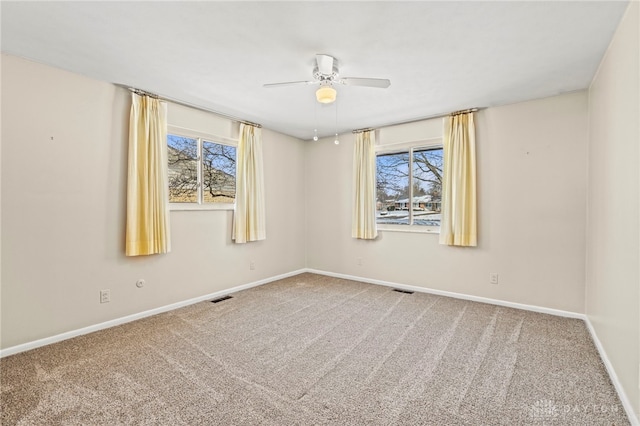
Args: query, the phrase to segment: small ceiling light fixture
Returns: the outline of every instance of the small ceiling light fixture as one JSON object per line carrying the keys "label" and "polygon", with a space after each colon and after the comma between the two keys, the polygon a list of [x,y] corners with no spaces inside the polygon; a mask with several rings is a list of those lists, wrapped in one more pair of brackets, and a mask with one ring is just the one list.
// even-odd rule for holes
{"label": "small ceiling light fixture", "polygon": [[314,134],[313,139],[314,141],[318,141],[317,129],[314,129]]}
{"label": "small ceiling light fixture", "polygon": [[325,104],[331,103],[335,101],[337,92],[329,83],[325,83],[323,82],[316,92],[316,97],[318,102]]}

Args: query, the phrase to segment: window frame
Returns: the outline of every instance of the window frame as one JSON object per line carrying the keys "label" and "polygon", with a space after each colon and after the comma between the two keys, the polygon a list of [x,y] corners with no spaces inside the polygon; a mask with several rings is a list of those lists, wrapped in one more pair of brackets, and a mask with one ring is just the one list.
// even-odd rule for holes
{"label": "window frame", "polygon": [[167,125],[167,136],[172,135],[197,140],[197,177],[198,199],[196,203],[181,203],[169,202],[169,207],[171,211],[217,211],[215,210],[227,211],[235,209],[235,203],[204,203],[204,194],[202,182],[203,180],[203,157],[202,153],[203,149],[203,142],[215,143],[236,148],[237,154],[238,141],[230,138],[211,134],[177,126]]}
{"label": "window frame", "polygon": [[[413,167],[414,151],[438,149],[443,149],[443,140],[440,136],[436,138],[426,139],[409,142],[403,142],[394,144],[380,145],[376,146],[375,152],[377,165],[377,156],[382,155],[408,153],[409,157],[408,183],[409,187],[409,200],[413,200]],[[383,231],[432,234],[439,234],[441,226],[421,225],[413,224],[413,209],[409,207],[409,224],[379,224],[376,219],[376,224],[378,231]],[[444,158],[443,160],[443,170],[444,168]],[[377,196],[374,202],[377,202]]]}

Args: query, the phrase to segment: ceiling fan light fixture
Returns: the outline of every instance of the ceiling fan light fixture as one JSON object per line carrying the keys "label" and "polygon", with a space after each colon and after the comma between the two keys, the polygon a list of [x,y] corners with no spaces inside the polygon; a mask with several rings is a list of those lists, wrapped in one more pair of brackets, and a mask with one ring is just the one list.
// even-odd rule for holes
{"label": "ceiling fan light fixture", "polygon": [[324,104],[328,104],[334,102],[336,98],[337,93],[335,89],[329,85],[321,85],[316,92],[316,97],[317,101]]}

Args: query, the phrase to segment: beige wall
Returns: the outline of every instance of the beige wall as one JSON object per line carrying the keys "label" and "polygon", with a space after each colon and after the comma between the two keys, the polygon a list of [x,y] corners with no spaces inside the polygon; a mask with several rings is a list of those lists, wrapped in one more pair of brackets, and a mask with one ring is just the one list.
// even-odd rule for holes
{"label": "beige wall", "polygon": [[[43,338],[296,270],[305,267],[304,214],[296,207],[304,204],[304,185],[303,180],[304,144],[296,139],[263,129],[268,240],[236,246],[230,242],[231,213],[227,211],[175,211],[171,213],[172,252],[167,255],[133,258],[124,257],[124,229],[129,92],[112,85],[10,56],[2,55],[2,279],[1,284],[2,328],[1,347],[5,348]],[[168,122],[186,127],[210,126],[206,131],[221,133],[234,131],[227,121],[205,113],[170,105]],[[111,303],[99,304],[99,289],[111,289]],[[138,278],[146,279],[146,286],[140,290],[134,285]],[[255,271],[248,268],[251,260],[257,265]]]}
{"label": "beige wall", "polygon": [[[584,313],[584,302],[586,181],[587,93],[583,91],[550,98],[483,110],[477,113],[477,134],[479,246],[475,248],[455,248],[438,245],[438,234],[422,234],[382,231],[377,241],[352,240],[350,211],[353,135],[343,135],[339,147],[327,140],[309,144],[306,153],[307,223],[307,266],[314,269],[563,310]],[[442,119],[437,119],[380,130],[380,143],[385,144],[441,137]],[[498,272],[500,284],[495,285],[489,283],[489,272]],[[357,265],[357,258],[362,258],[362,266]]]}
{"label": "beige wall", "polygon": [[586,312],[638,417],[640,417],[640,395],[638,382],[640,357],[640,255],[639,200],[640,186],[638,169],[640,165],[640,136],[639,121],[640,113],[639,22],[640,4],[632,1],[590,87],[589,114],[588,231],[587,235]]}

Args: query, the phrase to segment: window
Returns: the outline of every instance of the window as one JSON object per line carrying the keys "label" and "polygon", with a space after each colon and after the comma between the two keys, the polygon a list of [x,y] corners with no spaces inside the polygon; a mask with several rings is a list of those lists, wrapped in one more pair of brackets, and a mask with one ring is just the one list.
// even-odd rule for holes
{"label": "window", "polygon": [[397,230],[435,231],[440,227],[441,205],[443,151],[441,146],[416,146],[405,149],[386,152],[379,152],[376,157],[376,221],[380,229]]}
{"label": "window", "polygon": [[168,170],[170,202],[177,206],[205,206],[209,208],[232,208],[235,200],[236,147],[226,143],[212,141],[208,138],[181,134],[170,133],[167,138],[168,148]]}

